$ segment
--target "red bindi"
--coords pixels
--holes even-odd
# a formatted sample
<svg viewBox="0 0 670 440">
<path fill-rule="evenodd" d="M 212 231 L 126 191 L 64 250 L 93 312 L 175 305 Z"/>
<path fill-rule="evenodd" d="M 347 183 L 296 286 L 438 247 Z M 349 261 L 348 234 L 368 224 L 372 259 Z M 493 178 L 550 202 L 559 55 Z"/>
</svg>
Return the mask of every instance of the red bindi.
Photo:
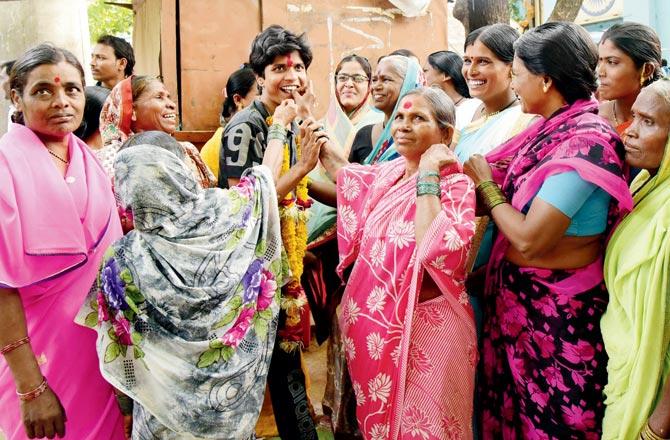
<svg viewBox="0 0 670 440">
<path fill-rule="evenodd" d="M 54 79 L 55 84 L 56 83 L 59 83 L 61 80 L 62 79 L 58 76 L 57 75 Z"/>
<path fill-rule="evenodd" d="M 288 56 L 287 54 L 287 59 L 286 63 L 289 68 L 293 66 L 293 61 L 290 54 Z"/>
<path fill-rule="evenodd" d="M 410 109 L 412 107 L 412 103 L 411 101 L 407 101 L 403 104 L 403 108 L 406 109 Z"/>
</svg>

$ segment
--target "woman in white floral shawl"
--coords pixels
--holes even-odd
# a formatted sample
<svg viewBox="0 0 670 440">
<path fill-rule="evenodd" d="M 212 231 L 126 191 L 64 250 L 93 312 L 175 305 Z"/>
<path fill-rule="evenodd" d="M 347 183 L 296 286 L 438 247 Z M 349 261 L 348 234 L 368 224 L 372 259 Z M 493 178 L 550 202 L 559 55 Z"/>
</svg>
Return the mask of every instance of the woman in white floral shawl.
<svg viewBox="0 0 670 440">
<path fill-rule="evenodd" d="M 281 151 L 269 152 L 262 165 L 248 170 L 238 184 L 230 189 L 202 189 L 185 163 L 181 149 L 168 138 L 166 148 L 150 145 L 138 145 L 120 150 L 114 165 L 118 194 L 123 204 L 131 208 L 136 228 L 113 245 L 106 253 L 98 280 L 98 288 L 92 290 L 79 318 L 97 329 L 99 336 L 97 345 L 103 377 L 133 400 L 133 438 L 186 438 L 251 439 L 262 404 L 267 372 L 274 343 L 279 307 L 279 287 L 282 283 L 281 239 L 275 182 L 281 166 Z"/>
</svg>

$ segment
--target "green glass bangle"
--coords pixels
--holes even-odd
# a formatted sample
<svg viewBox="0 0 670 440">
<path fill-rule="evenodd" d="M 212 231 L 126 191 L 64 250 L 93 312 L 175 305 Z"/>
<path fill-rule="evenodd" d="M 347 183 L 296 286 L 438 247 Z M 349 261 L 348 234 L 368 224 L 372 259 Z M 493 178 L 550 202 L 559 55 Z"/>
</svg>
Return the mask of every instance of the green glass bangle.
<svg viewBox="0 0 670 440">
<path fill-rule="evenodd" d="M 440 178 L 440 174 L 438 172 L 430 171 L 420 171 L 418 175 L 417 180 L 420 181 L 428 177 L 434 177 L 438 179 Z"/>
</svg>

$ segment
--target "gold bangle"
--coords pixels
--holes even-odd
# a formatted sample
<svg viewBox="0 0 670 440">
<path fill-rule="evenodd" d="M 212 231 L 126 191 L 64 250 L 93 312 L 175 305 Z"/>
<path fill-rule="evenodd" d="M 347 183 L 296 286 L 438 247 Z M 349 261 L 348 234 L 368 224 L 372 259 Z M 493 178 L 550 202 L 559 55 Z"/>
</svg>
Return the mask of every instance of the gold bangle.
<svg viewBox="0 0 670 440">
<path fill-rule="evenodd" d="M 489 180 L 480 183 L 477 188 L 482 200 L 486 206 L 489 212 L 495 207 L 501 204 L 507 203 L 507 200 L 504 194 L 500 188 L 495 182 Z"/>
<path fill-rule="evenodd" d="M 649 423 L 648 419 L 645 425 L 640 433 L 640 438 L 644 440 L 670 440 L 667 438 L 661 437 L 652 430 L 649 424 Z"/>
<path fill-rule="evenodd" d="M 16 394 L 20 400 L 26 402 L 31 401 L 35 399 L 41 395 L 47 390 L 48 386 L 47 381 L 45 377 L 43 377 L 43 381 L 34 389 L 25 393 L 20 393 L 17 389 Z"/>
<path fill-rule="evenodd" d="M 5 355 L 10 352 L 19 347 L 22 345 L 29 343 L 30 339 L 29 335 L 19 339 L 13 342 L 6 345 L 1 349 L 0 348 L 0 353 L 1 355 Z"/>
</svg>

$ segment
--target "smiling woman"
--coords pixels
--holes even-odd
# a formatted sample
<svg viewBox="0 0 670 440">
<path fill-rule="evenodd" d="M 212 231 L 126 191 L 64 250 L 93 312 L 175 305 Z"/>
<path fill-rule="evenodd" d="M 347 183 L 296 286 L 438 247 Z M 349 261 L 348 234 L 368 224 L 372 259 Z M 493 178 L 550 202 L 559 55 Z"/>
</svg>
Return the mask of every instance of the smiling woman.
<svg viewBox="0 0 670 440">
<path fill-rule="evenodd" d="M 162 131 L 171 135 L 176 131 L 178 122 L 176 104 L 172 101 L 168 91 L 160 80 L 154 77 L 134 75 L 118 83 L 110 93 L 103 107 L 100 117 L 100 128 L 104 146 L 95 152 L 110 177 L 114 175 L 113 164 L 119 149 L 128 137 L 135 133 L 152 130 Z M 187 142 L 180 142 L 188 158 L 187 163 L 203 188 L 215 187 L 216 183 L 214 176 L 201 159 L 198 150 L 191 144 Z"/>
<path fill-rule="evenodd" d="M 12 99 L 20 115 L 21 124 L 13 124 L 7 134 L 0 139 L 0 275 L 0 350 L 7 364 L 0 369 L 0 429 L 12 440 L 55 436 L 82 439 L 123 439 L 122 417 L 115 402 L 113 391 L 100 375 L 94 333 L 73 323 L 73 319 L 93 283 L 105 248 L 122 235 L 109 180 L 87 146 L 71 133 L 81 124 L 84 105 L 84 71 L 71 52 L 44 43 L 27 51 L 15 64 L 10 79 Z"/>
</svg>

